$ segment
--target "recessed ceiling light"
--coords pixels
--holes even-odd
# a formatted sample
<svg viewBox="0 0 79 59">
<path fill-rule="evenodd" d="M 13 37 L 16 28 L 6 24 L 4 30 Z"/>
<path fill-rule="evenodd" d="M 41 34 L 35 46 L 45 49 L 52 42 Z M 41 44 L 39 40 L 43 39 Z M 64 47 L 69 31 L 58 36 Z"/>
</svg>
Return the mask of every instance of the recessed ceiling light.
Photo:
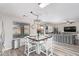
<svg viewBox="0 0 79 59">
<path fill-rule="evenodd" d="M 39 7 L 42 8 L 43 8 L 50 4 L 51 3 L 38 3 Z"/>
</svg>

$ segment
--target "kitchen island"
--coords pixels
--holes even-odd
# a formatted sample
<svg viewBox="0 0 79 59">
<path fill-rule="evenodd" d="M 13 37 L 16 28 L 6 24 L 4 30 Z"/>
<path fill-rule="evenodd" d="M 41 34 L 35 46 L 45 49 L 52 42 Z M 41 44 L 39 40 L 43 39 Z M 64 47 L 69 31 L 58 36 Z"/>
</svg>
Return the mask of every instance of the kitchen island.
<svg viewBox="0 0 79 59">
<path fill-rule="evenodd" d="M 62 33 L 58 34 L 53 34 L 54 38 L 54 41 L 62 43 L 70 44 L 74 44 L 74 45 L 78 43 L 76 43 L 77 37 L 76 39 L 77 34 L 71 33 Z"/>
</svg>

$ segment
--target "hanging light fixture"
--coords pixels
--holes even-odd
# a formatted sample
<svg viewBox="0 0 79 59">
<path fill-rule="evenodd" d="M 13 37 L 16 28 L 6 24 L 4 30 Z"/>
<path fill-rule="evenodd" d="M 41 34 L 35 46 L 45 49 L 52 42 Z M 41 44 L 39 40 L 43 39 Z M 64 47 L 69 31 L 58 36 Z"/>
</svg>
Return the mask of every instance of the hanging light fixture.
<svg viewBox="0 0 79 59">
<path fill-rule="evenodd" d="M 39 23 L 41 20 L 38 19 L 39 17 L 40 16 L 31 11 L 30 13 L 33 15 L 37 17 L 35 21 L 34 19 L 34 24 L 35 22 Z"/>
<path fill-rule="evenodd" d="M 38 19 L 39 17 L 39 15 L 35 14 L 33 11 L 29 12 L 33 15 L 37 17 L 35 21 L 34 19 L 34 25 L 33 23 L 32 27 L 33 29 L 36 22 L 38 24 L 42 21 Z"/>
</svg>

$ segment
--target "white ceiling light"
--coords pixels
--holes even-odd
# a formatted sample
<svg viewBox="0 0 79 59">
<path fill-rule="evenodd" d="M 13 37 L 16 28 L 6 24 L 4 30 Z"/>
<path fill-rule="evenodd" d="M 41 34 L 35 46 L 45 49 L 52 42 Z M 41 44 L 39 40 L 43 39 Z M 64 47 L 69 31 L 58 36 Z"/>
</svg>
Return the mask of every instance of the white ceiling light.
<svg viewBox="0 0 79 59">
<path fill-rule="evenodd" d="M 42 8 L 43 8 L 50 4 L 51 3 L 39 3 L 39 7 Z"/>
</svg>

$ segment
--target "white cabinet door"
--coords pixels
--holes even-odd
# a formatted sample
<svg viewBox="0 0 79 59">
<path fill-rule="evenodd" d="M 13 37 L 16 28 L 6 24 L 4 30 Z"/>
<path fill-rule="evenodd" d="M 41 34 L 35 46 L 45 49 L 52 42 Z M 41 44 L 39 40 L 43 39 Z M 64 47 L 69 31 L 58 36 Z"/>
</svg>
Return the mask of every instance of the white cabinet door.
<svg viewBox="0 0 79 59">
<path fill-rule="evenodd" d="M 1 37 L 2 31 L 2 23 L 0 19 L 0 53 L 1 55 L 2 47 L 2 35 Z"/>
<path fill-rule="evenodd" d="M 1 19 L 0 22 L 0 38 L 1 38 L 2 26 Z"/>
<path fill-rule="evenodd" d="M 1 38 L 2 30 L 2 23 L 0 19 L 0 44 L 2 40 Z"/>
</svg>

